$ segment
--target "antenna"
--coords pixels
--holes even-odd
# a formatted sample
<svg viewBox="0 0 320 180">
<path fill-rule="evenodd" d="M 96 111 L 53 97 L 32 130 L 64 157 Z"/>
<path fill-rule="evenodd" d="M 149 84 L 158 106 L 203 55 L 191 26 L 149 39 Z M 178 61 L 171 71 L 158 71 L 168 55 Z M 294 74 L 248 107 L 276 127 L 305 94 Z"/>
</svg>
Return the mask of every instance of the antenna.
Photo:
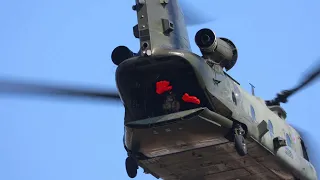
<svg viewBox="0 0 320 180">
<path fill-rule="evenodd" d="M 251 87 L 251 91 L 253 96 L 255 96 L 255 90 L 254 92 L 255 86 L 253 84 L 249 83 Z"/>
</svg>

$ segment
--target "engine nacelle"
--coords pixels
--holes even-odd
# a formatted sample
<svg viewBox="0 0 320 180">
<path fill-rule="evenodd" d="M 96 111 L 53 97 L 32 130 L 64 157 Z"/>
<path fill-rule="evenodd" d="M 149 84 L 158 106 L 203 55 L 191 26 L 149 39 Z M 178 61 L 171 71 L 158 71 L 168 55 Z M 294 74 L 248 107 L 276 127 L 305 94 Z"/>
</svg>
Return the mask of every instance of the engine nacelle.
<svg viewBox="0 0 320 180">
<path fill-rule="evenodd" d="M 125 60 L 135 56 L 137 55 L 131 51 L 128 47 L 124 46 L 119 46 L 115 48 L 112 52 L 111 58 L 113 62 L 115 65 L 119 65 L 121 63 Z"/>
<path fill-rule="evenodd" d="M 215 34 L 212 30 L 205 28 L 198 31 L 195 36 L 195 42 L 200 49 L 201 52 L 204 57 L 212 60 L 221 64 L 227 71 L 231 69 L 236 63 L 238 56 L 237 48 L 236 47 L 231 40 L 230 40 L 226 38 L 217 38 Z"/>
</svg>

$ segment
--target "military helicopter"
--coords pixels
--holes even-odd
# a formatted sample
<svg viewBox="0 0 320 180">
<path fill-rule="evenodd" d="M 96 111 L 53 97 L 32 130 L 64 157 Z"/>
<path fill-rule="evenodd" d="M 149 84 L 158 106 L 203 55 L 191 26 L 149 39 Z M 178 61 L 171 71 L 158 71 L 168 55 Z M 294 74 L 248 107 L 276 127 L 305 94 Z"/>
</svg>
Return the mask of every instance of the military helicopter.
<svg viewBox="0 0 320 180">
<path fill-rule="evenodd" d="M 177 0 L 137 0 L 133 8 L 137 14 L 138 23 L 133 29 L 134 36 L 140 40 L 140 49 L 138 53 L 134 53 L 128 48 L 124 46 L 117 46 L 112 53 L 111 59 L 117 67 L 116 76 L 117 93 L 80 87 L 65 87 L 7 80 L 0 80 L 0 92 L 9 94 L 50 95 L 73 97 L 84 97 L 121 101 L 125 109 L 124 126 L 124 148 L 129 153 L 125 163 L 127 172 L 130 179 L 136 177 L 138 167 L 143 168 L 145 173 L 167 180 L 182 179 L 223 179 L 288 179 L 317 180 L 317 174 L 314 167 L 310 162 L 304 141 L 300 133 L 286 122 L 286 113 L 279 103 L 286 103 L 288 98 L 314 81 L 320 75 L 320 64 L 295 88 L 279 93 L 275 99 L 266 101 L 242 89 L 239 83 L 226 73 L 236 65 L 238 54 L 237 49 L 232 41 L 226 38 L 217 37 L 212 30 L 205 28 L 198 31 L 195 36 L 195 41 L 201 52 L 201 57 L 191 51 L 190 44 L 184 21 L 184 17 Z"/>
</svg>

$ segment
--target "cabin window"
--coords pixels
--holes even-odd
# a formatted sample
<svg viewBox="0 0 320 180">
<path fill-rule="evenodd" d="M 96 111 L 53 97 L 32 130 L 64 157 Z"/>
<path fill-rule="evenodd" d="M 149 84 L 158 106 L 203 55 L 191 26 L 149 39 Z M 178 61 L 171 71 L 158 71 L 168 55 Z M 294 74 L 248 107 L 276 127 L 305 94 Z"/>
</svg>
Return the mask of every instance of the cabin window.
<svg viewBox="0 0 320 180">
<path fill-rule="evenodd" d="M 273 137 L 274 135 L 273 125 L 271 121 L 269 119 L 268 121 L 268 128 L 270 136 Z"/>
<path fill-rule="evenodd" d="M 242 101 L 240 91 L 238 87 L 235 82 L 232 83 L 234 87 L 234 89 L 232 93 L 232 99 L 235 99 L 233 100 L 235 104 L 236 105 L 241 104 Z"/>
<path fill-rule="evenodd" d="M 240 91 L 236 84 L 234 82 L 234 86 L 235 96 L 239 98 L 240 94 Z"/>
<path fill-rule="evenodd" d="M 256 116 L 255 111 L 252 105 L 250 105 L 251 115 L 252 120 L 255 121 L 256 121 Z"/>
<path fill-rule="evenodd" d="M 232 92 L 232 99 L 235 105 L 237 105 L 237 100 L 234 92 Z"/>
<path fill-rule="evenodd" d="M 292 144 L 290 136 L 287 134 L 286 135 L 286 141 L 288 146 L 291 147 L 292 147 Z"/>
</svg>

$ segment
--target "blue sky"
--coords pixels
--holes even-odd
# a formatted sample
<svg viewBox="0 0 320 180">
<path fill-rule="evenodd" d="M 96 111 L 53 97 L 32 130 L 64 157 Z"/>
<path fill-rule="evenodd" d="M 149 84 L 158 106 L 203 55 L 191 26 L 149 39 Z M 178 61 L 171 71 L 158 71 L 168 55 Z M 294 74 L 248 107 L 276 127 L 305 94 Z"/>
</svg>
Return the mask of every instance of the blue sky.
<svg viewBox="0 0 320 180">
<path fill-rule="evenodd" d="M 87 1 L 71 0 L 31 0 L 27 1 L 7 0 L 0 3 L 0 75 L 66 83 L 75 83 L 115 89 L 114 73 L 116 68 L 109 57 L 114 47 L 124 44 L 134 50 L 138 50 L 138 40 L 133 37 L 132 28 L 136 23 L 135 13 L 131 9 L 132 1 L 120 0 L 116 1 L 96 0 Z M 52 99 L 7 97 L 0 97 L 0 180 L 85 180 L 128 179 L 125 171 L 124 162 L 126 154 L 122 144 L 123 130 L 123 109 L 120 103 L 107 103 L 76 100 L 70 101 Z M 241 83 L 245 89 L 250 90 L 249 82 L 256 86 L 256 94 L 264 99 L 272 98 L 280 90 L 292 87 L 298 81 L 300 76 L 319 56 L 320 26 L 320 2 L 315 0 L 303 1 L 276 0 L 262 1 L 253 0 L 243 1 L 219 1 L 202 0 L 194 4 L 202 11 L 206 11 L 217 20 L 211 23 L 188 28 L 193 51 L 200 53 L 193 41 L 195 33 L 201 28 L 211 28 L 219 36 L 227 37 L 235 43 L 239 51 L 238 63 L 229 73 Z M 320 82 L 291 98 L 284 107 L 288 113 L 288 121 L 308 131 L 314 141 L 319 137 L 318 130 L 319 120 Z M 136 179 L 145 180 L 155 179 L 148 175 L 144 175 L 141 171 Z M 319 147 L 320 143 L 315 141 L 314 147 Z"/>
</svg>

